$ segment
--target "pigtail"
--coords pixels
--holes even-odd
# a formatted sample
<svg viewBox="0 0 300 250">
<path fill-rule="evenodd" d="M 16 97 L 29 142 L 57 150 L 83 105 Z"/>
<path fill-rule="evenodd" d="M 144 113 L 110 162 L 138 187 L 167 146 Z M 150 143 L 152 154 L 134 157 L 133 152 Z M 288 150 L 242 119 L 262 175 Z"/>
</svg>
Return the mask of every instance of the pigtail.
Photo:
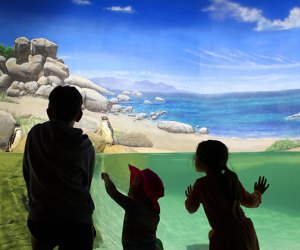
<svg viewBox="0 0 300 250">
<path fill-rule="evenodd" d="M 241 196 L 241 192 L 239 184 L 239 180 L 237 174 L 229 169 L 226 165 L 224 168 L 224 172 L 222 176 L 222 180 L 225 192 L 229 199 L 234 200 L 240 200 Z"/>
</svg>

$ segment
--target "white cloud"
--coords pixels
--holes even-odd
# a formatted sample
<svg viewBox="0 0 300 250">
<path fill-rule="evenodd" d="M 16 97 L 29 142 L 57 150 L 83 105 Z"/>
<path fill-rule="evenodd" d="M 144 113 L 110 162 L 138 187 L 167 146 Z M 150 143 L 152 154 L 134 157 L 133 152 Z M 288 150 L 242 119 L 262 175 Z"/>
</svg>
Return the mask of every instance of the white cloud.
<svg viewBox="0 0 300 250">
<path fill-rule="evenodd" d="M 87 0 L 72 0 L 72 2 L 78 5 L 90 5 L 91 3 L 91 1 Z"/>
<path fill-rule="evenodd" d="M 254 23 L 256 24 L 255 31 L 275 30 L 285 30 L 297 28 L 300 28 L 300 7 L 295 7 L 290 10 L 289 16 L 282 20 L 280 19 L 270 20 L 263 16 L 262 10 L 255 8 L 244 7 L 237 3 L 232 2 L 225 0 L 211 0 L 212 4 L 208 7 L 202 10 L 202 11 L 206 12 L 210 12 L 213 18 L 220 19 L 225 19 L 226 17 L 230 17 L 241 22 Z"/>
<path fill-rule="evenodd" d="M 132 14 L 136 12 L 132 7 L 133 6 L 120 7 L 122 6 L 111 6 L 113 7 L 108 7 L 104 9 L 114 12 L 116 12 L 128 14 Z"/>
</svg>

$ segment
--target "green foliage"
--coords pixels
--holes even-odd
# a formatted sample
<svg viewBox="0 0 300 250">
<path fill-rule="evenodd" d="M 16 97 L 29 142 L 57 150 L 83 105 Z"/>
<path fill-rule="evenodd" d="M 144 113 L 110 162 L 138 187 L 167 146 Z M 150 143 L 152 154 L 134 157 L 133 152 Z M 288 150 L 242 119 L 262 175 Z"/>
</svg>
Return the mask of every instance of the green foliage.
<svg viewBox="0 0 300 250">
<path fill-rule="evenodd" d="M 271 146 L 266 149 L 266 151 L 276 151 L 289 150 L 295 148 L 300 147 L 300 141 L 294 141 L 287 139 L 283 140 L 277 141 L 276 142 L 271 145 Z"/>
<path fill-rule="evenodd" d="M 4 56 L 7 60 L 8 59 L 14 56 L 14 49 L 11 47 L 6 47 L 1 44 L 0 45 L 0 55 Z"/>
<path fill-rule="evenodd" d="M 12 115 L 17 123 L 20 125 L 22 133 L 22 135 L 26 135 L 34 125 L 45 122 L 46 120 L 39 117 L 38 117 L 31 115 L 27 115 L 19 116 L 14 113 L 12 113 Z"/>
</svg>

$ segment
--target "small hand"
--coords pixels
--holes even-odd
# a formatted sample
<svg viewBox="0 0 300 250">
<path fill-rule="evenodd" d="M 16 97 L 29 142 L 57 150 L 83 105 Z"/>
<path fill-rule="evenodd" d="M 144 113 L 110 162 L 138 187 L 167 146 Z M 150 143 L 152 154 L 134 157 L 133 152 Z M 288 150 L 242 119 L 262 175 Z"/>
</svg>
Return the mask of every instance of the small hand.
<svg viewBox="0 0 300 250">
<path fill-rule="evenodd" d="M 269 185 L 270 184 L 266 185 L 267 183 L 267 178 L 266 180 L 264 176 L 260 177 L 262 176 L 259 176 L 258 182 L 255 182 L 254 187 L 254 191 L 257 191 L 261 193 L 262 194 L 268 189 Z"/>
<path fill-rule="evenodd" d="M 186 189 L 185 193 L 188 198 L 191 194 L 193 190 L 192 184 L 191 186 L 190 184 L 187 188 L 187 191 Z"/>
</svg>

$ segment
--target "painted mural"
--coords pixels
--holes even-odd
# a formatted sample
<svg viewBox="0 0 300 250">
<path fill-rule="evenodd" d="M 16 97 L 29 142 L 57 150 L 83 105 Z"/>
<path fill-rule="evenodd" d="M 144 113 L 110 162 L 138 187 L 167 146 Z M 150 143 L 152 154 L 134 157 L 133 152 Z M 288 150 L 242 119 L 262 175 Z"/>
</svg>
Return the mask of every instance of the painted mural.
<svg viewBox="0 0 300 250">
<path fill-rule="evenodd" d="M 22 183 L 21 158 L 28 132 L 34 125 L 48 120 L 46 112 L 50 92 L 57 86 L 71 85 L 77 87 L 83 98 L 83 118 L 75 126 L 83 129 L 92 141 L 97 153 L 106 155 L 98 163 L 106 172 L 112 164 L 118 164 L 126 158 L 144 168 L 150 165 L 168 181 L 169 175 L 162 162 L 173 164 L 177 174 L 174 178 L 180 178 L 185 175 L 181 164 L 191 167 L 193 154 L 199 142 L 208 139 L 219 139 L 227 145 L 232 156 L 233 166 L 244 176 L 261 174 L 252 169 L 259 169 L 272 176 L 273 188 L 284 196 L 286 192 L 274 183 L 280 176 L 284 176 L 284 188 L 293 199 L 285 199 L 286 206 L 278 203 L 275 194 L 266 195 L 267 207 L 262 213 L 264 222 L 257 219 L 258 235 L 263 235 L 262 249 L 300 249 L 299 233 L 299 213 L 294 208 L 300 208 L 300 199 L 291 190 L 299 190 L 299 184 L 294 178 L 289 188 L 289 178 L 281 169 L 274 173 L 271 166 L 281 163 L 288 165 L 290 171 L 299 172 L 299 153 L 277 151 L 300 151 L 300 5 L 298 1 L 220 0 L 172 0 L 115 1 L 107 0 L 55 0 L 49 1 L 3 0 L 0 5 L 0 142 L 1 172 L 4 182 L 0 180 L 2 201 L 17 183 Z M 176 233 L 172 231 L 173 215 L 179 213 L 182 201 L 181 190 L 174 190 L 171 182 L 166 185 L 173 190 L 161 207 L 168 209 L 169 204 L 174 204 L 174 211 L 161 220 L 168 229 L 159 229 L 168 249 L 208 249 L 206 232 L 200 240 L 195 240 L 200 231 L 207 231 L 207 226 L 178 239 Z M 10 212 L 14 206 L 24 210 L 24 192 L 21 200 L 6 206 L 0 222 L 0 243 L 0 249 L 18 249 L 28 237 L 22 224 L 27 216 L 18 212 L 12 216 Z M 99 229 L 99 237 L 96 241 L 98 249 L 121 249 L 118 233 L 109 235 Z M 279 219 L 266 224 L 270 227 L 280 228 L 284 220 L 288 235 L 281 237 L 278 233 L 275 242 L 263 224 L 271 216 Z M 96 225 L 109 231 L 109 217 L 104 217 L 98 208 Z M 121 212 L 107 200 L 105 204 L 95 198 L 103 211 L 110 210 L 117 215 Z M 3 228 L 18 221 L 17 240 Z M 102 184 L 97 178 L 93 192 L 106 196 Z M 6 176 L 11 164 L 19 170 L 13 178 Z M 121 224 L 121 216 L 116 223 L 116 232 Z M 181 226 L 187 226 L 193 223 L 192 219 Z M 191 180 L 195 172 L 187 174 Z M 252 216 L 259 216 L 257 212 L 252 212 Z M 187 228 L 179 228 L 183 233 Z"/>
<path fill-rule="evenodd" d="M 9 1 L 3 1 L 1 8 L 1 21 L 6 24 L 1 31 L 1 96 L 0 109 L 13 115 L 20 125 L 23 134 L 10 131 L 1 143 L 3 150 L 13 151 L 25 136 L 29 126 L 46 119 L 47 96 L 55 86 L 68 84 L 77 86 L 84 98 L 85 117 L 78 126 L 90 133 L 101 133 L 108 125 L 111 129 L 106 136 L 106 151 L 167 152 L 193 151 L 199 141 L 209 138 L 222 138 L 228 145 L 231 151 L 262 151 L 273 148 L 275 141 L 282 141 L 275 147 L 298 148 L 300 100 L 299 79 L 300 56 L 298 48 L 299 10 L 295 2 L 270 4 L 257 1 L 232 2 L 228 1 L 191 1 L 187 4 L 177 0 L 170 5 L 167 1 L 146 1 L 116 5 L 109 1 L 87 1 L 54 1 L 38 4 L 34 1 L 18 1 L 13 7 Z M 103 115 L 109 118 L 102 123 Z"/>
</svg>

